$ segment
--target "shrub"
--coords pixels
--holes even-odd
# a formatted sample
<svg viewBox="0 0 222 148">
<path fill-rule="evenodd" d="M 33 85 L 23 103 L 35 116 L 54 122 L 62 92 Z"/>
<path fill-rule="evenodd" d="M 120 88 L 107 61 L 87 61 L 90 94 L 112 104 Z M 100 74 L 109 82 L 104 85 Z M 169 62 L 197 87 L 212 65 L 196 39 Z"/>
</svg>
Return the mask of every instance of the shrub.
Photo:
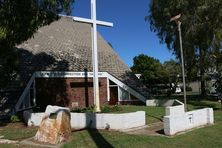
<svg viewBox="0 0 222 148">
<path fill-rule="evenodd" d="M 122 110 L 118 105 L 110 106 L 106 105 L 108 106 L 102 106 L 101 109 L 101 113 L 105 113 L 114 112 L 121 111 Z M 95 112 L 95 106 L 89 106 L 91 107 L 83 108 L 79 108 L 71 111 L 71 112 L 84 113 L 90 113 L 88 112 L 92 113 Z"/>
<path fill-rule="evenodd" d="M 19 117 L 16 115 L 12 115 L 10 118 L 11 122 L 15 123 L 16 122 L 20 122 L 21 121 Z"/>
<path fill-rule="evenodd" d="M 115 106 L 105 106 L 101 107 L 101 112 L 104 113 L 115 112 L 123 110 L 117 105 L 113 105 Z"/>
<path fill-rule="evenodd" d="M 78 108 L 74 110 L 70 111 L 73 112 L 82 113 L 91 112 L 91 113 L 95 112 L 95 106 L 90 106 L 86 108 Z"/>
</svg>

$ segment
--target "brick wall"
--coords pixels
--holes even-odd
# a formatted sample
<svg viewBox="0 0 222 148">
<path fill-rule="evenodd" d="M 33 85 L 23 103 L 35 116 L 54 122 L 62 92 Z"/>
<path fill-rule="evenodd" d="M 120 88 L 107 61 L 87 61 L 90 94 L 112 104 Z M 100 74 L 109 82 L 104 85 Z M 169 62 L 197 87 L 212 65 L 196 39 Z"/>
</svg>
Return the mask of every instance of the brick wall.
<svg viewBox="0 0 222 148">
<path fill-rule="evenodd" d="M 93 79 L 91 78 L 47 78 L 49 79 L 43 78 L 37 78 L 36 81 L 36 92 L 37 104 L 40 108 L 40 110 L 44 111 L 47 105 L 53 105 L 66 106 L 72 109 L 89 106 L 94 104 L 93 97 Z M 107 78 L 99 78 L 100 98 L 100 105 L 104 105 L 108 104 L 107 97 Z"/>
</svg>

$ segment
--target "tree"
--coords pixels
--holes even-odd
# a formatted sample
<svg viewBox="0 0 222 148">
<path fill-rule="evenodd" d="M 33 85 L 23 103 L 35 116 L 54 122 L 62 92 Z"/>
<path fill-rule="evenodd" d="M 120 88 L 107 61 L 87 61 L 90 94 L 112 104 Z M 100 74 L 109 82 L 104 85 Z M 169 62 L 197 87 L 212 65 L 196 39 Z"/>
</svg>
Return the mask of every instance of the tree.
<svg viewBox="0 0 222 148">
<path fill-rule="evenodd" d="M 152 88 L 154 85 L 159 84 L 164 84 L 168 82 L 168 77 L 167 73 L 162 65 L 159 61 L 159 60 L 153 58 L 143 54 L 141 54 L 133 58 L 133 63 L 134 63 L 132 67 L 131 68 L 132 72 L 136 74 L 141 74 L 141 79 L 148 87 Z"/>
<path fill-rule="evenodd" d="M 169 77 L 168 76 L 169 82 L 170 84 L 175 83 L 173 84 L 177 84 L 179 80 L 178 79 L 179 76 L 181 76 L 181 67 L 179 63 L 171 59 L 170 61 L 165 61 L 163 65 L 163 66 L 167 73 Z"/>
<path fill-rule="evenodd" d="M 54 20 L 58 19 L 57 13 L 63 12 L 70 13 L 71 11 L 71 7 L 75 0 L 0 0 L 0 76 L 1 74 L 0 81 L 0 88 L 2 88 L 6 85 L 8 81 L 14 77 L 16 72 L 16 68 L 17 58 L 15 46 L 25 41 L 29 38 L 32 37 L 39 27 L 50 24 Z"/>
<path fill-rule="evenodd" d="M 222 18 L 222 0 L 216 0 L 213 1 L 209 0 L 186 0 L 182 1 L 174 0 L 153 0 L 150 6 L 150 10 L 149 15 L 145 18 L 150 23 L 152 32 L 155 32 L 160 39 L 161 43 L 166 43 L 169 49 L 180 59 L 179 40 L 178 33 L 176 23 L 170 22 L 170 18 L 180 13 L 182 14 L 181 20 L 182 24 L 182 34 L 184 51 L 185 59 L 185 66 L 187 70 L 191 72 L 193 67 L 197 67 L 200 73 L 201 81 L 201 89 L 202 95 L 205 95 L 205 88 L 204 73 L 208 70 L 210 61 L 209 62 L 209 58 L 212 48 L 212 44 L 214 40 L 220 40 L 221 36 L 222 24 L 221 22 Z"/>
<path fill-rule="evenodd" d="M 214 62 L 211 62 L 211 67 L 215 67 L 214 68 L 218 73 L 222 74 L 222 42 L 220 41 L 215 41 L 213 45 L 213 49 L 212 52 L 211 57 Z"/>
</svg>

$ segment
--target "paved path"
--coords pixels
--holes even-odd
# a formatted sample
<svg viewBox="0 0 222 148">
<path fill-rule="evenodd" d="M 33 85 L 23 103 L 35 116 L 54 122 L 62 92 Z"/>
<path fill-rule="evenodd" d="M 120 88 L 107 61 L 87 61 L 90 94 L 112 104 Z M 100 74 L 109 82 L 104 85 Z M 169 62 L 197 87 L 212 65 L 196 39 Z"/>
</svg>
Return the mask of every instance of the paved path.
<svg viewBox="0 0 222 148">
<path fill-rule="evenodd" d="M 62 144 L 57 144 L 53 145 L 51 144 L 38 142 L 34 140 L 34 137 L 30 138 L 20 141 L 22 142 L 19 143 L 23 145 L 34 146 L 40 148 L 57 148 L 61 147 Z"/>
<path fill-rule="evenodd" d="M 125 131 L 126 133 L 136 135 L 144 135 L 159 136 L 164 136 L 163 126 L 163 122 L 159 122 L 151 124 L 146 127 L 139 129 L 132 130 L 128 131 Z"/>
</svg>

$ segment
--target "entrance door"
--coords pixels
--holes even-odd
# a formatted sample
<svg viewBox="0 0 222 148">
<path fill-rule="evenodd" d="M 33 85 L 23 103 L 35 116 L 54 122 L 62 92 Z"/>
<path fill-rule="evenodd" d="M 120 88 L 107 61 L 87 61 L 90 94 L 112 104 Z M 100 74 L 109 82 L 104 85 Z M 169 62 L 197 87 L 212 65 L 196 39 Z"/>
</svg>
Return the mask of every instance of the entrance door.
<svg viewBox="0 0 222 148">
<path fill-rule="evenodd" d="M 110 99 L 109 104 L 112 105 L 116 105 L 116 104 L 118 101 L 118 86 L 113 86 L 111 87 L 110 88 Z"/>
</svg>

